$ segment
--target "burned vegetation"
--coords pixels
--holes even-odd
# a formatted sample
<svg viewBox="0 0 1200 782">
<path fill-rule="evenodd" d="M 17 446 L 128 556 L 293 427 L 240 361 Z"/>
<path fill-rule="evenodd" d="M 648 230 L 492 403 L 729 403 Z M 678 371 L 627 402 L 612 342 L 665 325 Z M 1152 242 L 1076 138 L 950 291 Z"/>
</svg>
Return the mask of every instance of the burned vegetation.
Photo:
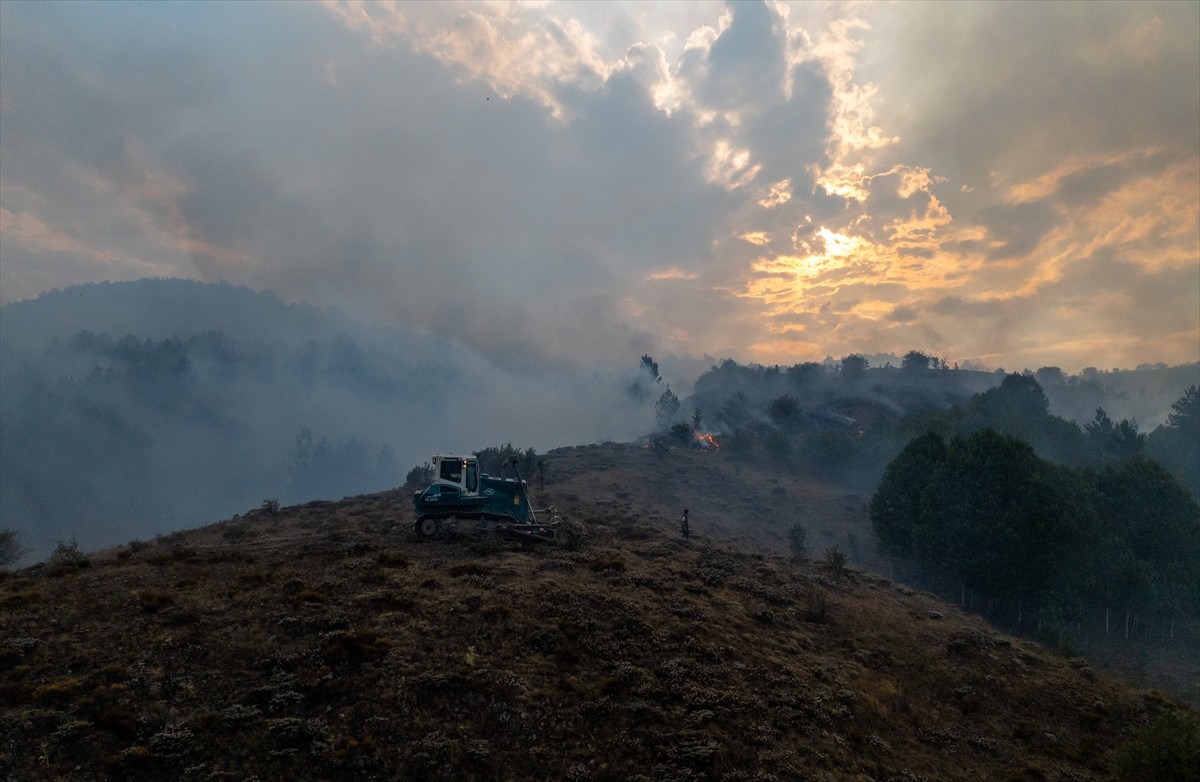
<svg viewBox="0 0 1200 782">
<path fill-rule="evenodd" d="M 777 556 L 723 541 L 698 521 L 688 542 L 678 537 L 669 497 L 660 505 L 625 481 L 625 471 L 662 462 L 639 448 L 596 447 L 559 454 L 547 494 L 589 533 L 577 546 L 522 545 L 485 536 L 420 537 L 412 531 L 412 501 L 399 491 L 289 507 L 262 508 L 211 526 L 93 554 L 69 550 L 0 579 L 0 766 L 8 778 L 205 779 L 284 778 L 670 780 L 729 779 L 1107 779 L 1138 759 L 1149 732 L 1194 727 L 1195 713 L 1163 696 L 1141 692 L 1033 643 L 1010 638 L 926 595 L 836 562 Z M 606 490 L 580 500 L 571 476 L 584 474 Z M 692 453 L 685 466 L 700 473 L 713 464 Z"/>
</svg>

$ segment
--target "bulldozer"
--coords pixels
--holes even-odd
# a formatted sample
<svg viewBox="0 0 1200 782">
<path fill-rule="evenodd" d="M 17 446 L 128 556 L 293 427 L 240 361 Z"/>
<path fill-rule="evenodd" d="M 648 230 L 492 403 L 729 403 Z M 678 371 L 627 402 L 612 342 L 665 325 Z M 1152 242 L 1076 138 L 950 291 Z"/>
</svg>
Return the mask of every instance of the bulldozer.
<svg viewBox="0 0 1200 782">
<path fill-rule="evenodd" d="M 521 479 L 515 456 L 505 460 L 502 469 L 512 464 L 516 478 L 495 477 L 480 473 L 477 456 L 435 455 L 432 459 L 433 480 L 428 487 L 413 494 L 413 501 L 416 513 L 415 532 L 425 538 L 459 532 L 494 533 L 511 539 L 537 541 L 554 541 L 560 522 L 555 507 L 535 512 L 530 502 L 525 481 Z M 549 520 L 538 521 L 539 512 Z"/>
</svg>

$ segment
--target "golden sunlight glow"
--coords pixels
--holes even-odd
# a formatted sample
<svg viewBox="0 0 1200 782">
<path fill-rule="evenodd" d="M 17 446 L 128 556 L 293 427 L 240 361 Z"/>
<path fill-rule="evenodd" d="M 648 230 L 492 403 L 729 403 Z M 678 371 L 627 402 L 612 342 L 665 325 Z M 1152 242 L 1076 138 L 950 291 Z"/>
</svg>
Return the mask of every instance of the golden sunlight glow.
<svg viewBox="0 0 1200 782">
<path fill-rule="evenodd" d="M 1078 156 L 1065 160 L 1055 168 L 1028 181 L 1018 183 L 1008 188 L 1006 195 L 1012 203 L 1022 203 L 1046 198 L 1057 192 L 1064 180 L 1097 169 L 1128 164 L 1139 158 L 1144 158 L 1162 152 L 1158 149 L 1148 149 L 1134 155 L 1106 155 Z"/>
<path fill-rule="evenodd" d="M 1119 248 L 1121 258 L 1149 270 L 1187 267 L 1196 264 L 1200 254 L 1200 201 L 1196 197 L 1196 184 L 1200 179 L 1200 167 L 1194 159 L 1169 168 L 1160 174 L 1133 179 L 1082 212 L 1077 221 L 1076 239 L 1083 243 L 1079 254 L 1087 256 L 1106 246 Z"/>
<path fill-rule="evenodd" d="M 971 255 L 941 249 L 946 241 L 977 245 L 987 234 L 976 227 L 957 228 L 945 206 L 929 192 L 925 209 L 871 230 L 870 222 L 854 221 L 836 230 L 823 225 L 815 231 L 800 225 L 792 239 L 795 252 L 763 256 L 753 263 L 741 297 L 759 300 L 768 315 L 785 318 L 784 322 L 767 330 L 777 335 L 792 330 L 796 316 L 816 317 L 820 305 L 844 292 L 854 291 L 843 302 L 854 316 L 865 322 L 881 322 L 915 291 L 926 292 L 959 288 L 988 264 L 981 251 Z M 910 173 L 916 182 L 924 182 L 923 172 L 914 168 Z M 902 179 L 900 187 L 926 189 Z M 890 289 L 893 294 L 881 296 L 879 292 Z M 774 347 L 784 343 L 772 341 Z"/>
<path fill-rule="evenodd" d="M 734 148 L 727 140 L 722 139 L 716 142 L 712 151 L 707 173 L 710 182 L 720 184 L 731 190 L 746 185 L 756 177 L 761 168 L 760 164 L 751 164 L 750 150 Z"/>
<path fill-rule="evenodd" d="M 760 246 L 768 244 L 771 240 L 770 234 L 763 231 L 753 231 L 744 233 L 738 235 L 739 238 L 753 245 Z"/>
<path fill-rule="evenodd" d="M 953 221 L 949 212 L 936 197 L 931 194 L 924 214 L 893 220 L 885 231 L 897 250 L 910 252 L 919 250 L 933 252 L 938 249 L 940 240 L 938 234 L 951 226 Z M 983 238 L 985 232 L 981 229 L 977 234 L 979 238 Z"/>
<path fill-rule="evenodd" d="M 785 179 L 770 186 L 766 195 L 758 200 L 758 204 L 766 208 L 771 208 L 780 206 L 786 203 L 792 198 L 791 183 L 790 179 Z"/>
<path fill-rule="evenodd" d="M 944 181 L 931 176 L 928 168 L 912 167 L 898 167 L 894 169 L 900 172 L 900 182 L 897 193 L 901 198 L 906 199 L 921 191 L 927 191 L 935 181 Z"/>
<path fill-rule="evenodd" d="M 779 356 L 791 358 L 804 356 L 819 357 L 823 352 L 822 346 L 816 343 L 797 338 L 792 338 L 782 335 L 777 338 L 753 343 L 748 346 L 748 351 L 750 355 L 763 358 L 763 362 L 767 364 L 774 363 L 770 357 Z"/>
<path fill-rule="evenodd" d="M 858 238 L 836 233 L 823 227 L 816 233 L 824 242 L 826 250 L 825 255 L 830 258 L 843 257 L 850 255 L 863 242 Z"/>
<path fill-rule="evenodd" d="M 833 113 L 827 154 L 830 164 L 822 170 L 815 170 L 815 183 L 829 193 L 862 203 L 868 194 L 865 182 L 866 167 L 863 158 L 863 153 L 896 143 L 900 137 L 885 135 L 879 127 L 872 124 L 874 116 L 873 104 L 877 90 L 876 85 L 855 83 L 854 79 L 857 57 L 863 46 L 861 39 L 856 37 L 858 31 L 870 27 L 864 20 L 853 18 L 835 22 L 817 40 L 812 52 L 823 64 L 833 87 Z"/>
<path fill-rule="evenodd" d="M 671 266 L 669 268 L 651 273 L 646 277 L 647 281 L 671 280 L 690 280 L 697 279 L 697 274 L 693 272 L 686 272 L 678 266 Z"/>
<path fill-rule="evenodd" d="M 866 199 L 868 191 L 865 185 L 866 179 L 865 166 L 860 163 L 849 165 L 834 163 L 823 171 L 816 171 L 815 183 L 824 189 L 827 195 L 835 195 L 860 202 Z"/>
</svg>

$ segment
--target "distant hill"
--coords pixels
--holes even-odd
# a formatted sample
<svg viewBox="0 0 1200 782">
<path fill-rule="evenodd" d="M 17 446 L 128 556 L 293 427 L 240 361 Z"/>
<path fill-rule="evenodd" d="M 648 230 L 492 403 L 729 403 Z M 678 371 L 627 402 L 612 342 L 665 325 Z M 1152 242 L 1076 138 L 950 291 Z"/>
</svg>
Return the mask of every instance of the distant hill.
<svg viewBox="0 0 1200 782">
<path fill-rule="evenodd" d="M 59 540 L 76 539 L 86 550 L 159 534 L 245 510 L 271 498 L 287 503 L 389 489 L 434 452 L 466 451 L 507 443 L 544 450 L 573 443 L 632 442 L 660 428 L 655 405 L 666 379 L 683 398 L 675 424 L 701 413 L 705 430 L 721 433 L 747 432 L 729 445 L 760 448 L 820 468 L 819 477 L 836 493 L 870 494 L 886 461 L 913 435 L 901 426 L 864 460 L 856 434 L 915 412 L 944 410 L 1000 383 L 1001 374 L 940 368 L 913 372 L 897 366 L 869 366 L 856 378 L 823 364 L 776 367 L 741 366 L 731 359 L 717 362 L 697 380 L 647 377 L 633 356 L 627 366 L 552 366 L 512 372 L 484 355 L 431 334 L 379 327 L 338 311 L 282 302 L 274 293 L 220 283 L 160 279 L 74 286 L 0 308 L 0 527 L 15 529 L 36 558 L 47 556 Z M 1036 372 L 1056 413 L 1089 420 L 1102 405 L 1114 421 L 1133 414 L 1146 433 L 1200 373 L 1199 365 L 1066 375 L 1047 367 Z M 770 406 L 785 395 L 793 400 L 793 416 L 779 416 Z"/>
<path fill-rule="evenodd" d="M 35 556 L 46 556 L 58 541 L 74 538 L 87 549 L 167 532 L 252 507 L 271 497 L 287 503 L 387 489 L 435 451 L 464 450 L 514 440 L 537 447 L 635 437 L 649 427 L 654 413 L 627 398 L 624 381 L 609 369 L 547 367 L 543 374 L 507 371 L 477 353 L 431 334 L 375 326 L 336 311 L 285 303 L 273 294 L 230 285 L 167 279 L 81 285 L 0 308 L 0 527 L 15 529 Z"/>
<path fill-rule="evenodd" d="M 328 338 L 330 334 L 346 330 L 351 321 L 340 314 L 304 304 L 287 304 L 270 291 L 257 292 L 243 286 L 178 279 L 146 279 L 134 282 L 103 282 L 80 285 L 45 293 L 36 298 L 0 306 L 0 346 L 9 350 L 43 351 L 54 339 L 65 343 L 82 331 L 107 334 L 116 339 L 132 334 L 142 340 L 156 341 L 218 331 L 233 339 L 253 343 L 282 339 L 289 342 Z"/>
<path fill-rule="evenodd" d="M 756 546 L 800 515 L 844 542 L 853 499 L 808 493 L 788 476 L 747 475 L 723 455 L 678 450 L 665 457 L 624 445 L 552 451 L 534 498 L 588 528 L 578 547 L 522 547 L 487 538 L 417 539 L 408 495 L 398 491 L 250 512 L 219 523 L 86 556 L 66 546 L 46 563 L 0 576 L 0 764 L 13 778 L 204 779 L 671 780 L 821 779 L 836 780 L 1088 780 L 1168 778 L 1145 760 L 1166 737 L 1186 748 L 1198 715 L 1167 697 L 1134 689 L 1087 663 L 1003 634 L 939 601 L 875 574 L 767 553 Z M 681 541 L 674 525 L 681 502 L 691 508 L 693 539 Z"/>
</svg>

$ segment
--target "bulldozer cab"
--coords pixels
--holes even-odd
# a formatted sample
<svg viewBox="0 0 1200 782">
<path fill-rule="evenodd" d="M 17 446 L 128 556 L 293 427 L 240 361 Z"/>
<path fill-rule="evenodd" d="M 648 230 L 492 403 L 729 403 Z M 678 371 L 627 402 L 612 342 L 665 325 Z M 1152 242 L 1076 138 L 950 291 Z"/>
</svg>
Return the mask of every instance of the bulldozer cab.
<svg viewBox="0 0 1200 782">
<path fill-rule="evenodd" d="M 432 456 L 434 472 L 434 484 L 439 485 L 443 495 L 456 493 L 462 495 L 477 495 L 479 490 L 479 480 L 478 459 L 473 456 Z"/>
</svg>

